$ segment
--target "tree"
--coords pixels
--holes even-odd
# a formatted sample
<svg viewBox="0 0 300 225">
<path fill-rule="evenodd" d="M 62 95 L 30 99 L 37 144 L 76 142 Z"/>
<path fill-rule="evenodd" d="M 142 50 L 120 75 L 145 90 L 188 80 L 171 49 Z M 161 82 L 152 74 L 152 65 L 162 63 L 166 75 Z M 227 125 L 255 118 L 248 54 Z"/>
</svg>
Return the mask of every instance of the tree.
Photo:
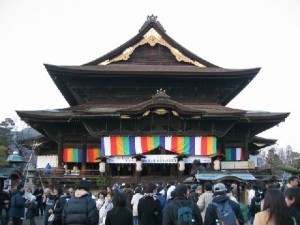
<svg viewBox="0 0 300 225">
<path fill-rule="evenodd" d="M 12 140 L 13 136 L 12 131 L 15 127 L 15 125 L 14 121 L 10 118 L 5 118 L 5 120 L 0 123 L 0 145 L 7 147 L 12 143 Z"/>
<path fill-rule="evenodd" d="M 281 170 L 294 174 L 300 174 L 300 170 L 299 172 L 300 166 L 300 153 L 296 152 L 293 151 L 292 147 L 288 145 L 286 148 L 278 147 L 274 146 L 270 148 L 267 148 L 261 149 L 259 156 L 259 166 L 261 167 L 265 167 L 268 165 L 269 170 L 270 169 Z"/>
<path fill-rule="evenodd" d="M 2 145 L 0 145 L 0 165 L 8 165 L 8 162 L 6 160 L 8 156 L 7 152 L 8 152 L 6 147 Z"/>
<path fill-rule="evenodd" d="M 29 127 L 24 123 L 20 123 L 21 127 L 17 127 L 16 123 L 13 119 L 9 118 L 6 118 L 5 120 L 0 123 L 0 147 L 1 145 L 5 147 L 6 147 L 7 155 L 11 154 L 15 151 L 18 151 L 19 155 L 22 156 L 26 155 L 27 153 L 31 151 L 34 141 L 34 137 L 40 136 L 41 134 Z"/>
</svg>

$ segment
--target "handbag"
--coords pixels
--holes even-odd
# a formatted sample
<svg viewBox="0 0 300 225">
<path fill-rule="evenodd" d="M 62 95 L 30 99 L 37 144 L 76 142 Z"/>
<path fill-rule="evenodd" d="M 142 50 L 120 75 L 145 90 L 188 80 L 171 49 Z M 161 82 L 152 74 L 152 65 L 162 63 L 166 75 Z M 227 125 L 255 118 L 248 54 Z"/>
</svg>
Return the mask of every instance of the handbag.
<svg viewBox="0 0 300 225">
<path fill-rule="evenodd" d="M 55 217 L 55 214 L 53 212 L 48 218 L 48 222 L 53 222 Z"/>
<path fill-rule="evenodd" d="M 53 211 L 51 215 L 50 213 L 50 216 L 48 218 L 48 222 L 53 222 L 55 218 L 55 215 Z M 55 209 L 57 205 L 57 203 L 58 199 L 55 203 L 54 208 Z"/>
</svg>

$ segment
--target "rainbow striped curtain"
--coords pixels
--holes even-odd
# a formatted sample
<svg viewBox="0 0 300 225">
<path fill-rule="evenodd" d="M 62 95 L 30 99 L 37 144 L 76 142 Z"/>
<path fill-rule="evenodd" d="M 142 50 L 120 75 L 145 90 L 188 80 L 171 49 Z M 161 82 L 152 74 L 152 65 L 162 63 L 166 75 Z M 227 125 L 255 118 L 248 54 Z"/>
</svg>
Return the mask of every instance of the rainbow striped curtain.
<svg viewBox="0 0 300 225">
<path fill-rule="evenodd" d="M 63 151 L 63 162 L 76 162 L 80 163 L 84 160 L 83 159 L 82 149 L 76 148 L 64 148 Z"/>
<path fill-rule="evenodd" d="M 236 161 L 243 160 L 243 149 L 241 148 L 225 148 L 226 161 Z"/>
<path fill-rule="evenodd" d="M 169 137 L 161 136 L 140 136 L 136 137 L 132 136 L 111 136 L 107 137 L 101 137 L 101 155 L 104 156 L 130 155 L 141 154 L 148 152 L 160 146 L 161 147 L 167 150 L 178 154 L 197 155 L 211 155 L 217 153 L 217 141 L 216 137 L 190 137 L 168 136 Z"/>
<path fill-rule="evenodd" d="M 87 157 L 86 162 L 89 163 L 98 163 L 101 162 L 97 159 L 96 161 L 96 158 L 100 157 L 100 148 L 88 148 L 87 151 Z"/>
</svg>

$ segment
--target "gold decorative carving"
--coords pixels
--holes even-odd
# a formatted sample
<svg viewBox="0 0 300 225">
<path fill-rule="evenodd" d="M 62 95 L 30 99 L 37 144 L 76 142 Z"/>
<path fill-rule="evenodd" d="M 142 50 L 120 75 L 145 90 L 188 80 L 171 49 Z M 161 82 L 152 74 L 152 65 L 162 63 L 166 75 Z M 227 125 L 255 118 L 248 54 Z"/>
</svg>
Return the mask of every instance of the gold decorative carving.
<svg viewBox="0 0 300 225">
<path fill-rule="evenodd" d="M 159 115 L 163 115 L 169 112 L 167 111 L 169 110 L 167 110 L 163 108 L 159 108 L 154 111 L 154 112 Z"/>
<path fill-rule="evenodd" d="M 101 65 L 107 65 L 114 62 L 121 61 L 121 60 L 125 61 L 129 59 L 131 54 L 133 53 L 136 48 L 143 45 L 148 43 L 149 45 L 153 47 L 157 44 L 167 47 L 170 51 L 175 57 L 177 61 L 181 62 L 181 61 L 192 64 L 198 67 L 206 67 L 206 66 L 196 61 L 194 61 L 184 55 L 177 49 L 173 47 L 161 37 L 157 31 L 153 28 L 151 28 L 143 37 L 143 39 L 133 46 L 128 48 L 124 50 L 122 54 L 110 60 L 106 60 L 98 64 Z"/>
<path fill-rule="evenodd" d="M 128 115 L 121 115 L 121 119 L 130 119 L 130 116 Z"/>
</svg>

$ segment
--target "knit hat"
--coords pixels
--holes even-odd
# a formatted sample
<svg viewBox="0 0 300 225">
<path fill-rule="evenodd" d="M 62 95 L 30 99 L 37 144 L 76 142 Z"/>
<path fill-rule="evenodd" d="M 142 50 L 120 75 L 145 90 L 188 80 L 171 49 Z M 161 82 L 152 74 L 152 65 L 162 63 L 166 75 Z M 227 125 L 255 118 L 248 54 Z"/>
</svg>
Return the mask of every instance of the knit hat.
<svg viewBox="0 0 300 225">
<path fill-rule="evenodd" d="M 77 189 L 83 189 L 87 191 L 88 193 L 90 191 L 91 187 L 91 182 L 87 180 L 81 180 L 77 186 L 76 190 Z"/>
<path fill-rule="evenodd" d="M 196 189 L 198 185 L 196 184 L 192 184 L 191 189 L 194 190 Z"/>
</svg>

